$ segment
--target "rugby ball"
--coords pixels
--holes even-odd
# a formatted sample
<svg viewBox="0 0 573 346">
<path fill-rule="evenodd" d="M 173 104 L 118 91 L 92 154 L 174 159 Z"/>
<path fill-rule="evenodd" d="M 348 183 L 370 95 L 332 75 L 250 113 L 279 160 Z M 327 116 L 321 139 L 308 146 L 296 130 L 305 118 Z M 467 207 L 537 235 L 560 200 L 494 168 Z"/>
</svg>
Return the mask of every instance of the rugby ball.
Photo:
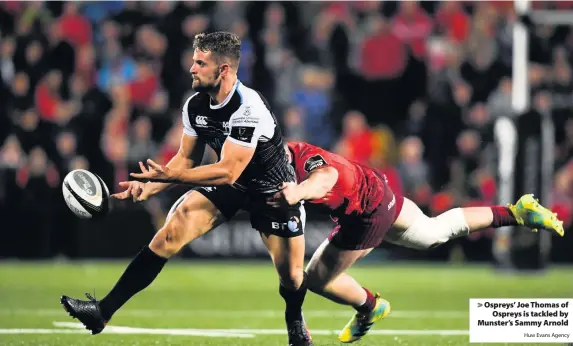
<svg viewBox="0 0 573 346">
<path fill-rule="evenodd" d="M 103 181 L 98 175 L 83 169 L 77 169 L 68 173 L 64 179 L 62 186 L 63 196 L 68 207 L 77 217 L 84 219 L 98 219 L 106 215 L 109 210 L 109 190 Z"/>
</svg>

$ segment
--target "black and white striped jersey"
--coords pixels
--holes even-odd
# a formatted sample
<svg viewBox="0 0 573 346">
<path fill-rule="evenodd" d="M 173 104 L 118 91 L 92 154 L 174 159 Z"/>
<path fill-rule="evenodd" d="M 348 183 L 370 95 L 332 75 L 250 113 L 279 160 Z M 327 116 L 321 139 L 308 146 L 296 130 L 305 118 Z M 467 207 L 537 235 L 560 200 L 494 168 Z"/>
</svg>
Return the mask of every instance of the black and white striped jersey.
<svg viewBox="0 0 573 346">
<path fill-rule="evenodd" d="M 183 129 L 185 134 L 191 136 L 200 136 L 217 154 L 220 161 L 223 143 L 228 140 L 237 144 L 256 149 L 253 157 L 245 170 L 233 186 L 238 189 L 245 191 L 259 193 L 270 193 L 278 191 L 282 182 L 295 182 L 295 173 L 293 167 L 289 165 L 283 145 L 284 144 L 281 129 L 265 98 L 257 91 L 247 87 L 237 81 L 228 97 L 220 104 L 212 105 L 210 97 L 207 93 L 197 93 L 187 99 L 183 107 Z"/>
</svg>

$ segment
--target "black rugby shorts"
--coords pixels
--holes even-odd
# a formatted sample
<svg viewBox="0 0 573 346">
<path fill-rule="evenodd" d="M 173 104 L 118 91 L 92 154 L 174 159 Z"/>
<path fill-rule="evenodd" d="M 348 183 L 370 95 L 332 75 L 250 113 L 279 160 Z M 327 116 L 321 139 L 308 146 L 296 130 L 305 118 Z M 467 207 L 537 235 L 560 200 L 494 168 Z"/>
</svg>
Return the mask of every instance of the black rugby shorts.
<svg viewBox="0 0 573 346">
<path fill-rule="evenodd" d="M 250 221 L 253 228 L 266 235 L 272 234 L 284 238 L 289 238 L 299 236 L 304 234 L 305 220 L 306 216 L 304 206 L 300 204 L 286 208 L 273 208 L 266 204 L 266 200 L 267 196 L 262 195 L 258 196 L 254 196 L 234 188 L 229 185 L 211 187 L 202 187 L 196 188 L 196 191 L 202 194 L 212 202 L 221 212 L 227 220 L 231 220 L 239 210 L 244 210 L 250 213 Z"/>
</svg>

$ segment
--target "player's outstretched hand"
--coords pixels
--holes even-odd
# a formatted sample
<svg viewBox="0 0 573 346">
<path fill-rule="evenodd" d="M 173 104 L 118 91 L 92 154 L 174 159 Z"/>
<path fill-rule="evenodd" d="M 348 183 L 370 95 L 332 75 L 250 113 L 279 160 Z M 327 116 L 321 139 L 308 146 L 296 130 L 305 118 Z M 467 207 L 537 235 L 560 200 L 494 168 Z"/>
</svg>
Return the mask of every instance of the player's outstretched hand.
<svg viewBox="0 0 573 346">
<path fill-rule="evenodd" d="M 145 184 L 138 181 L 125 181 L 119 183 L 119 186 L 126 188 L 124 191 L 117 193 L 111 195 L 111 197 L 116 199 L 123 200 L 130 198 L 132 198 L 134 202 L 137 202 L 147 200 L 149 197 L 149 193 L 145 191 Z"/>
<path fill-rule="evenodd" d="M 148 170 L 140 161 L 141 173 L 130 173 L 130 176 L 137 180 L 147 182 L 147 181 L 158 182 L 168 182 L 174 180 L 173 171 L 166 166 L 161 165 L 156 163 L 152 160 L 148 158 L 147 163 L 149 166 Z"/>
<path fill-rule="evenodd" d="M 119 186 L 127 189 L 123 191 L 110 196 L 115 199 L 124 200 L 130 198 L 132 198 L 134 202 L 144 201 L 148 199 L 151 195 L 148 189 L 145 189 L 145 184 L 141 182 L 137 181 L 125 181 L 119 183 Z M 142 162 L 139 162 L 140 167 L 142 170 L 142 172 L 148 172 L 147 168 L 144 166 Z"/>
<path fill-rule="evenodd" d="M 286 182 L 281 186 L 281 190 L 277 192 L 271 197 L 267 200 L 267 204 L 273 207 L 277 208 L 288 205 L 296 205 L 302 199 L 300 199 L 296 183 L 288 182 L 287 184 Z"/>
</svg>

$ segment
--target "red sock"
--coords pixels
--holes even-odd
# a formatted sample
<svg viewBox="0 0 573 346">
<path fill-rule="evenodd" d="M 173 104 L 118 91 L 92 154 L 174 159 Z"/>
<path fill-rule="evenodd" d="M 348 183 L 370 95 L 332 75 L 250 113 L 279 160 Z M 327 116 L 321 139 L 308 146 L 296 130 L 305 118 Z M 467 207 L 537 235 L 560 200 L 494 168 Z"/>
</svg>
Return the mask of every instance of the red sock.
<svg viewBox="0 0 573 346">
<path fill-rule="evenodd" d="M 518 225 L 518 224 L 513 214 L 509 208 L 504 206 L 493 206 L 491 208 L 493 215 L 493 221 L 490 227 L 498 228 L 498 227 Z"/>
<path fill-rule="evenodd" d="M 369 313 L 375 308 L 376 304 L 376 297 L 367 289 L 363 287 L 367 295 L 366 302 L 360 306 L 354 308 L 360 313 L 365 313 L 363 314 Z"/>
</svg>

